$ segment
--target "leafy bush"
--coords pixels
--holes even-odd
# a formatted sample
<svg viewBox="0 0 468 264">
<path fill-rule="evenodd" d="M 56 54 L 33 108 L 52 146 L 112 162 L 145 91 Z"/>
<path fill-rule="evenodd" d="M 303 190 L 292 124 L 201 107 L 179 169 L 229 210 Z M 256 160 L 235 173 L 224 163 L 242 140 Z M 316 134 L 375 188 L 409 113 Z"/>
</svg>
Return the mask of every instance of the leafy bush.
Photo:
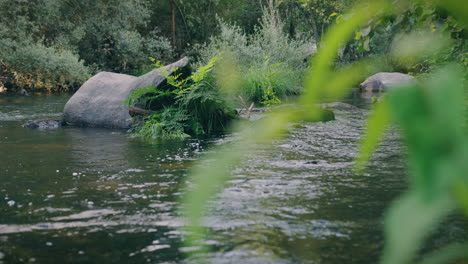
<svg viewBox="0 0 468 264">
<path fill-rule="evenodd" d="M 145 118 L 142 126 L 137 128 L 133 136 L 152 139 L 161 138 L 182 138 L 191 135 L 198 135 L 209 134 L 226 130 L 228 122 L 235 118 L 235 111 L 228 104 L 224 96 L 218 89 L 214 75 L 212 71 L 219 58 L 215 57 L 209 61 L 207 65 L 200 66 L 192 75 L 185 79 L 180 79 L 181 74 L 175 74 L 171 75 L 164 73 L 167 80 L 167 85 L 159 87 L 151 86 L 134 91 L 125 103 L 132 105 L 137 104 L 155 112 L 153 114 Z"/>
<path fill-rule="evenodd" d="M 135 74 L 145 71 L 148 65 L 147 55 L 169 63 L 173 58 L 173 50 L 168 40 L 162 36 L 155 26 L 148 23 L 152 15 L 152 11 L 147 0 L 120 1 L 116 0 L 82 0 L 77 2 L 41 0 L 28 1 L 20 0 L 0 0 L 0 60 L 5 61 L 4 56 L 11 55 L 7 65 L 9 75 L 16 78 L 16 85 L 25 85 L 25 88 L 66 89 L 68 84 L 74 86 L 81 81 L 79 65 L 66 57 L 78 57 L 93 74 L 103 70 L 122 73 Z M 63 66 L 77 72 L 74 77 L 70 72 L 60 72 L 66 81 L 59 81 L 56 88 L 57 78 L 48 75 L 49 68 L 54 68 L 48 60 L 54 60 L 58 58 Z M 37 67 L 33 70 L 25 63 L 15 63 L 19 59 L 28 61 L 37 65 L 36 61 L 43 60 L 44 68 Z M 22 56 L 19 51 L 29 53 Z M 28 58 L 36 55 L 40 56 L 36 58 Z M 43 52 L 47 54 L 50 58 L 44 56 Z M 5 49 L 5 42 L 9 48 Z M 14 77 L 12 72 L 16 73 Z"/>
<path fill-rule="evenodd" d="M 277 97 L 285 97 L 283 96 L 298 94 L 301 88 L 291 83 L 291 79 L 295 80 L 300 79 L 300 72 L 295 72 L 289 69 L 282 67 L 282 63 L 271 64 L 267 58 L 262 64 L 253 66 L 242 76 L 242 84 L 241 95 L 245 98 L 247 98 L 255 102 L 259 102 L 265 106 L 269 106 L 273 104 L 280 103 L 280 99 Z"/>
<path fill-rule="evenodd" d="M 90 32 L 91 36 L 85 37 L 83 41 L 90 41 L 89 45 L 95 45 L 97 41 L 100 47 L 97 49 L 87 45 L 80 48 L 80 55 L 85 59 L 88 64 L 95 64 L 96 68 L 109 71 L 134 74 L 138 75 L 142 74 L 151 69 L 149 64 L 148 55 L 164 62 L 168 62 L 172 60 L 173 56 L 173 51 L 169 40 L 159 35 L 159 31 L 152 31 L 147 36 L 143 36 L 135 30 L 117 29 L 118 30 L 107 32 Z"/>
<path fill-rule="evenodd" d="M 302 80 L 301 76 L 307 68 L 307 58 L 315 52 L 313 42 L 309 39 L 303 39 L 293 38 L 284 32 L 284 27 L 276 11 L 272 13 L 265 10 L 260 26 L 256 27 L 252 35 L 248 35 L 239 27 L 235 25 L 230 25 L 220 19 L 220 35 L 211 38 L 209 44 L 196 47 L 196 51 L 200 63 L 205 63 L 214 56 L 219 56 L 224 57 L 228 51 L 240 66 L 241 77 L 244 84 L 241 87 L 240 92 L 243 96 L 247 96 L 249 100 L 259 103 L 264 101 L 264 97 L 280 97 L 292 94 L 296 94 L 301 90 L 297 88 Z"/>
<path fill-rule="evenodd" d="M 147 59 L 147 55 L 149 55 L 153 58 L 157 58 L 158 61 L 167 62 L 171 62 L 174 58 L 174 51 L 169 40 L 165 37 L 161 36 L 159 30 L 153 30 L 143 39 L 142 44 L 142 49 L 140 52 L 140 57 L 139 61 L 135 65 L 136 69 L 131 72 L 135 75 L 141 75 L 151 70 L 153 65 Z"/>
<path fill-rule="evenodd" d="M 46 47 L 40 44 L 26 44 L 17 48 L 12 48 L 5 44 L 0 52 L 0 61 L 3 65 L 3 75 L 9 76 L 10 81 L 14 86 L 19 87 L 33 89 L 45 89 L 49 91 L 66 90 L 78 87 L 89 77 L 89 71 L 78 57 L 70 51 L 57 49 L 52 47 Z M 8 40 L 4 40 L 3 43 L 7 43 Z"/>
</svg>

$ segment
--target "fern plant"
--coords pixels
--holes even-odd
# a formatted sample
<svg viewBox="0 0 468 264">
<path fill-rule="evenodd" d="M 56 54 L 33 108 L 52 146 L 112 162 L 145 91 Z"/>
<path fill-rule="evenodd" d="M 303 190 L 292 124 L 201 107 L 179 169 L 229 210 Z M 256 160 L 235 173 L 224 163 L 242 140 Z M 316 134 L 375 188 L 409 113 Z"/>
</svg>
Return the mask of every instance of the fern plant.
<svg viewBox="0 0 468 264">
<path fill-rule="evenodd" d="M 137 137 L 149 139 L 153 140 L 158 139 L 168 139 L 185 138 L 190 136 L 185 133 L 187 126 L 187 121 L 190 117 L 186 111 L 176 108 L 172 107 L 168 107 L 161 111 L 162 112 L 155 113 L 145 118 L 144 123 L 133 135 L 133 137 Z"/>
<path fill-rule="evenodd" d="M 180 73 L 170 74 L 161 69 L 160 70 L 167 81 L 167 85 L 163 88 L 151 86 L 134 91 L 124 103 L 132 105 L 137 104 L 147 109 L 154 111 L 154 113 L 143 120 L 143 124 L 135 128 L 134 136 L 137 137 L 153 139 L 160 138 L 184 138 L 190 135 L 200 135 L 209 134 L 226 130 L 228 123 L 236 117 L 234 109 L 230 108 L 219 89 L 213 72 L 216 62 L 221 58 L 217 57 L 213 57 L 207 64 L 199 67 L 192 75 L 183 80 Z M 159 63 L 154 61 L 155 65 Z"/>
</svg>

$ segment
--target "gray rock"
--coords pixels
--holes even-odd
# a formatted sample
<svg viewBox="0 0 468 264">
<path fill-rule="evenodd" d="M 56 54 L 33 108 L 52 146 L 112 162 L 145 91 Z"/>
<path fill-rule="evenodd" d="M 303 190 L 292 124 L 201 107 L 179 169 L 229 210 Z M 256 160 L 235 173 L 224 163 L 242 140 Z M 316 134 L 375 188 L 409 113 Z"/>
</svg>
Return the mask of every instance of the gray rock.
<svg viewBox="0 0 468 264">
<path fill-rule="evenodd" d="M 393 87 L 405 85 L 410 83 L 414 81 L 414 77 L 410 75 L 394 72 L 382 72 L 371 76 L 361 83 L 359 87 L 361 92 L 381 92 Z"/>
<path fill-rule="evenodd" d="M 22 126 L 25 128 L 32 129 L 45 130 L 56 129 L 61 127 L 62 125 L 62 120 L 30 120 Z"/>
<path fill-rule="evenodd" d="M 24 89 L 23 88 L 21 89 L 17 92 L 17 95 L 24 96 L 29 96 L 28 92 Z"/>
<path fill-rule="evenodd" d="M 4 86 L 2 82 L 0 82 L 0 94 L 3 94 L 7 92 L 7 88 Z"/>
<path fill-rule="evenodd" d="M 154 70 L 140 77 L 133 76 L 108 72 L 101 72 L 94 76 L 84 83 L 66 104 L 64 110 L 64 121 L 67 123 L 80 126 L 105 127 L 112 128 L 128 128 L 132 125 L 133 121 L 129 113 L 129 106 L 122 103 L 129 98 L 130 93 L 140 88 L 144 88 L 150 85 L 158 86 L 166 79 L 160 70 Z M 171 73 L 178 69 L 187 69 L 189 62 L 187 57 L 186 57 L 174 63 L 163 67 L 167 73 Z"/>
</svg>

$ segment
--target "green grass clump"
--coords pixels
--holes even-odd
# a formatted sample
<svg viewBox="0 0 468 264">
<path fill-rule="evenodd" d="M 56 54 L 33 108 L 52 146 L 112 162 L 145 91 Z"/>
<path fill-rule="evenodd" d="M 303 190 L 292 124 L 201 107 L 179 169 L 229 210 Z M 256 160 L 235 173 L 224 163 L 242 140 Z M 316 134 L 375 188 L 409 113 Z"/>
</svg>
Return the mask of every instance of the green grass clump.
<svg viewBox="0 0 468 264">
<path fill-rule="evenodd" d="M 294 71 L 290 68 L 282 63 L 270 64 L 267 58 L 262 64 L 253 66 L 242 76 L 242 86 L 241 93 L 242 97 L 254 102 L 257 102 L 265 106 L 269 106 L 280 103 L 280 98 L 291 95 L 295 95 L 299 93 L 301 89 L 297 84 L 298 80 L 300 80 L 300 74 Z"/>
<path fill-rule="evenodd" d="M 0 42 L 0 75 L 9 82 L 14 90 L 22 88 L 33 90 L 64 91 L 77 88 L 90 77 L 89 69 L 84 65 L 84 61 L 80 60 L 78 56 L 70 51 L 54 47 L 47 47 L 41 44 L 29 43 L 17 46 L 14 42 L 9 41 L 3 38 Z"/>
</svg>

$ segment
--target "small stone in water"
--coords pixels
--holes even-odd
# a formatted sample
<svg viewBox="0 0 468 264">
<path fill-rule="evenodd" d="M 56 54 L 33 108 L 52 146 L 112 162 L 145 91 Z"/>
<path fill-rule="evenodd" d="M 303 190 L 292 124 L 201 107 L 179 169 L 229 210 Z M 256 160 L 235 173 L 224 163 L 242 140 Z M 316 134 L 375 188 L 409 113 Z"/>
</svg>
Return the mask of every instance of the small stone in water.
<svg viewBox="0 0 468 264">
<path fill-rule="evenodd" d="M 54 244 L 51 242 L 46 242 L 46 246 L 52 246 Z"/>
<path fill-rule="evenodd" d="M 74 176 L 78 176 L 78 173 L 74 172 L 72 175 Z"/>
<path fill-rule="evenodd" d="M 57 170 L 56 170 L 57 173 L 61 171 Z"/>
<path fill-rule="evenodd" d="M 15 205 L 16 202 L 12 200 L 8 201 L 7 203 L 10 207 Z"/>
<path fill-rule="evenodd" d="M 1 252 L 0 253 L 0 260 L 4 258 L 5 256 L 5 254 Z"/>
<path fill-rule="evenodd" d="M 79 255 L 83 255 L 84 253 L 84 251 L 79 251 L 78 253 Z"/>
</svg>

